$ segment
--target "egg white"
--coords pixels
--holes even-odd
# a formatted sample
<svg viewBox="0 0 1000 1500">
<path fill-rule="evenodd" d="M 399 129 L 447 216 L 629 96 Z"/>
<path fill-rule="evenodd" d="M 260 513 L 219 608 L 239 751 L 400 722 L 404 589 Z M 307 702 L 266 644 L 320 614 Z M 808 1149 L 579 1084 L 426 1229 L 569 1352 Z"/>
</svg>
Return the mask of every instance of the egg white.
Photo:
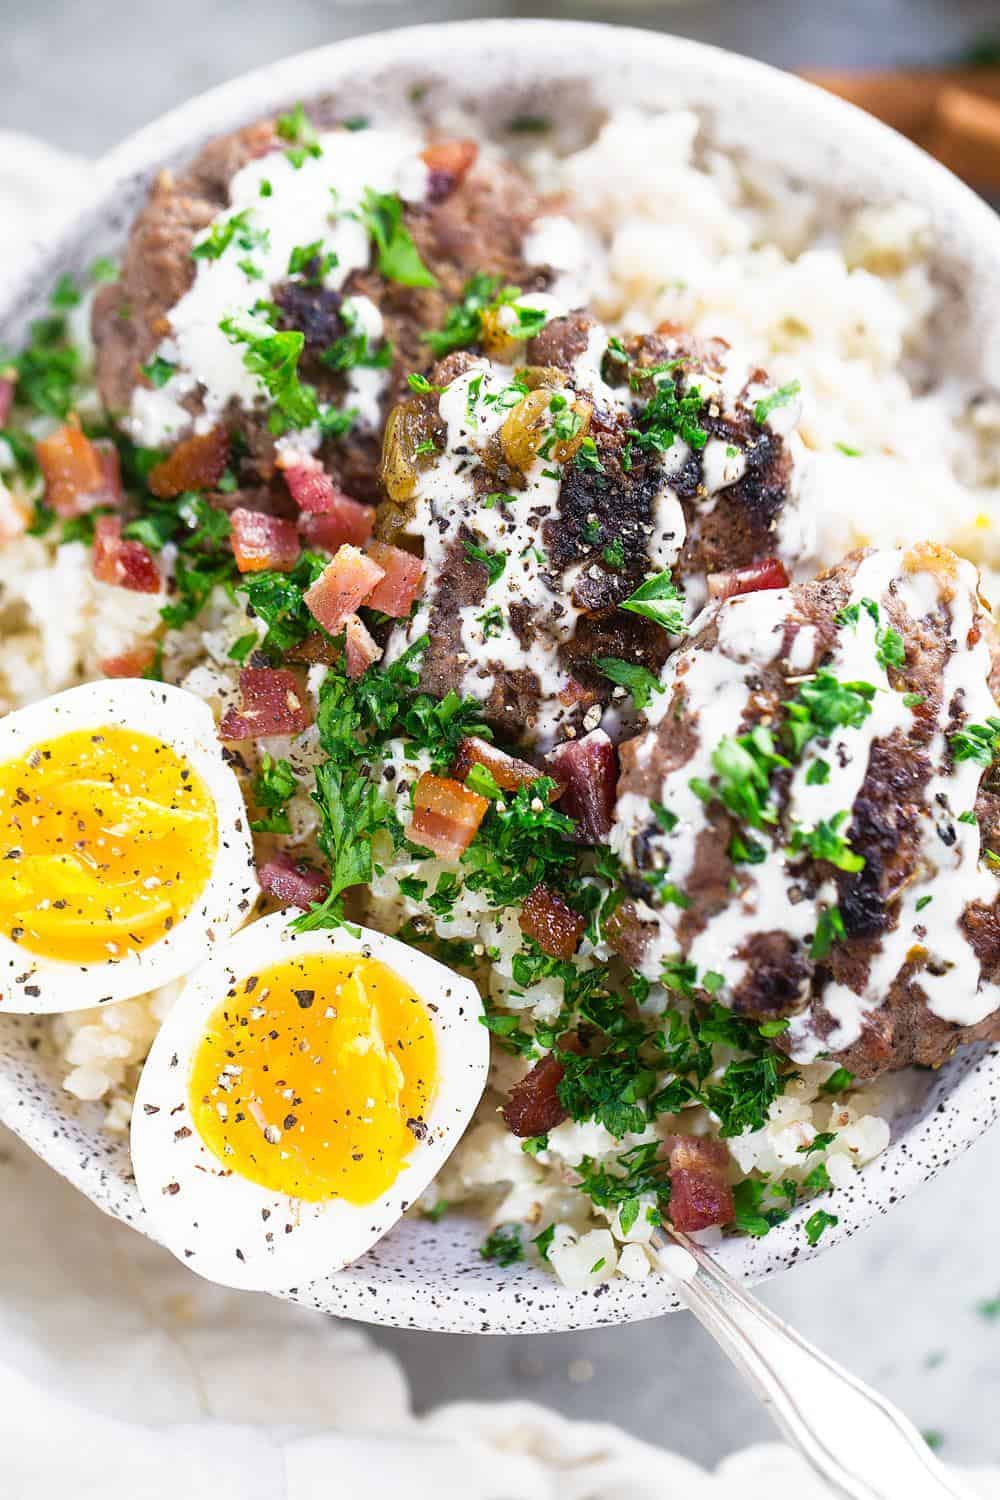
<svg viewBox="0 0 1000 1500">
<path fill-rule="evenodd" d="M 183 976 L 201 963 L 214 944 L 224 940 L 250 916 L 259 894 L 247 814 L 237 778 L 224 760 L 212 711 L 201 699 L 174 686 L 138 679 L 94 682 L 77 687 L 10 714 L 0 722 L 0 764 L 18 758 L 39 744 L 69 732 L 108 727 L 130 728 L 163 741 L 201 777 L 213 800 L 218 830 L 218 846 L 207 883 L 188 914 L 168 932 L 142 950 L 96 962 L 69 962 L 32 953 L 0 932 L 0 1013 L 58 1013 L 135 997 Z"/>
<path fill-rule="evenodd" d="M 214 954 L 189 980 L 157 1037 L 142 1074 L 133 1110 L 131 1148 L 134 1175 L 153 1235 L 196 1272 L 225 1286 L 266 1291 L 290 1291 L 307 1285 L 357 1259 L 390 1229 L 436 1175 L 468 1124 L 485 1087 L 489 1060 L 489 1035 L 480 1021 L 483 1003 L 474 984 L 431 957 L 387 935 L 357 927 L 294 932 L 288 914 L 278 913 L 250 924 Z M 267 1189 L 225 1168 L 199 1137 L 189 1102 L 189 1077 L 207 1020 L 233 987 L 264 968 L 304 956 L 361 952 L 395 970 L 429 1009 L 437 1048 L 437 1089 L 427 1115 L 427 1139 L 416 1142 L 392 1187 L 369 1205 L 354 1205 L 342 1199 L 307 1203 Z"/>
</svg>

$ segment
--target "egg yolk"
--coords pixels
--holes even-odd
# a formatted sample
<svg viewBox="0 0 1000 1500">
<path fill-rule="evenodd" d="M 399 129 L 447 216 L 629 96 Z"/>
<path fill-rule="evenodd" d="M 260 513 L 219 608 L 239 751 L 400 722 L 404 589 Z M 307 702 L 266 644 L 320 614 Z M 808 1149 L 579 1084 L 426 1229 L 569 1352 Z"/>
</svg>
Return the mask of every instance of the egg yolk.
<svg viewBox="0 0 1000 1500">
<path fill-rule="evenodd" d="M 214 801 L 205 783 L 171 747 L 152 736 L 119 726 L 68 732 L 36 745 L 24 755 L 0 765 L 0 931 L 32 953 L 69 962 L 88 963 L 119 959 L 156 942 L 187 914 L 208 882 L 217 851 L 218 835 Z"/>
<path fill-rule="evenodd" d="M 233 1172 L 274 1192 L 313 1202 L 339 1197 L 359 1206 L 373 1202 L 394 1184 L 416 1144 L 427 1137 L 427 1120 L 436 1085 L 437 1051 L 431 1018 L 424 1003 L 394 970 L 361 952 L 318 955 L 284 962 L 240 981 L 208 1020 L 192 1064 L 188 1091 L 196 1128 L 208 1148 Z"/>
</svg>

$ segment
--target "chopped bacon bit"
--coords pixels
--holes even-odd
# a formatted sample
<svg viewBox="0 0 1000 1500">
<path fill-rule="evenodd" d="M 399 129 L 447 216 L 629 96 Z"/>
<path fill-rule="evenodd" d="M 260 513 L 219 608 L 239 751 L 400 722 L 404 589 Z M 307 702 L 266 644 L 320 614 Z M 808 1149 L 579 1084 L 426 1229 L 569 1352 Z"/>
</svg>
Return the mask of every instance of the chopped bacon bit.
<svg viewBox="0 0 1000 1500">
<path fill-rule="evenodd" d="M 421 774 L 414 790 L 413 815 L 407 834 L 411 841 L 445 859 L 456 859 L 469 847 L 490 804 L 488 800 L 471 791 L 455 780 L 428 773 Z"/>
<path fill-rule="evenodd" d="M 557 1090 L 564 1073 L 564 1064 L 551 1052 L 536 1063 L 525 1077 L 514 1085 L 502 1110 L 504 1121 L 514 1136 L 522 1138 L 545 1134 L 567 1118 L 567 1112 L 559 1099 Z M 582 1048 L 576 1034 L 561 1037 L 558 1045 L 561 1051 L 581 1052 Z"/>
<path fill-rule="evenodd" d="M 498 787 L 507 791 L 514 791 L 545 776 L 545 772 L 526 762 L 506 753 L 479 737 L 465 736 L 459 740 L 450 773 L 457 779 L 464 782 L 473 766 L 479 764 L 491 773 Z M 554 791 L 551 800 L 557 796 Z"/>
<path fill-rule="evenodd" d="M 14 397 L 16 382 L 15 378 L 3 375 L 0 379 L 0 428 L 5 425 L 9 416 Z"/>
<path fill-rule="evenodd" d="M 120 654 L 103 659 L 100 663 L 100 670 L 106 678 L 140 678 L 152 664 L 156 656 L 157 648 L 155 642 L 143 642 Z"/>
<path fill-rule="evenodd" d="M 360 678 L 369 666 L 381 658 L 382 650 L 374 640 L 364 624 L 357 615 L 350 615 L 347 619 L 345 627 L 345 656 L 347 675 L 352 679 Z"/>
<path fill-rule="evenodd" d="M 95 526 L 92 571 L 97 580 L 135 592 L 156 593 L 161 589 L 161 579 L 155 560 L 147 547 L 137 540 L 123 539 L 121 535 L 121 519 L 115 516 L 102 515 L 98 517 Z"/>
<path fill-rule="evenodd" d="M 292 568 L 300 555 L 300 543 L 295 523 L 290 520 L 243 508 L 236 508 L 230 514 L 231 530 L 230 541 L 238 569 L 242 573 L 272 569 L 284 572 Z"/>
<path fill-rule="evenodd" d="M 229 454 L 229 438 L 224 428 L 218 427 L 204 434 L 196 434 L 181 441 L 165 459 L 151 469 L 147 478 L 147 484 L 152 493 L 159 498 L 173 498 L 188 490 L 205 490 L 215 488 L 225 471 Z"/>
<path fill-rule="evenodd" d="M 287 852 L 277 852 L 258 868 L 258 877 L 261 888 L 282 905 L 294 906 L 304 910 L 316 902 L 323 901 L 329 890 L 329 881 L 325 875 L 302 860 L 295 860 Z"/>
<path fill-rule="evenodd" d="M 474 163 L 478 154 L 478 146 L 474 141 L 461 139 L 432 143 L 420 153 L 429 170 L 427 195 L 431 202 L 436 202 L 446 197 L 458 186 Z"/>
<path fill-rule="evenodd" d="M 707 575 L 709 596 L 714 599 L 724 599 L 757 591 L 770 590 L 788 587 L 790 580 L 783 562 L 776 557 L 768 557 L 745 567 Z"/>
<path fill-rule="evenodd" d="M 219 728 L 220 738 L 232 741 L 274 735 L 296 735 L 312 722 L 309 707 L 295 674 L 289 670 L 264 668 L 244 668 L 240 674 L 241 707 L 239 711 L 231 708 L 226 711 Z"/>
<path fill-rule="evenodd" d="M 325 471 L 322 464 L 315 456 L 307 454 L 278 456 L 277 467 L 282 469 L 289 492 L 301 511 L 314 514 L 326 512 L 332 509 L 337 492 L 333 480 Z"/>
<path fill-rule="evenodd" d="M 306 636 L 302 641 L 288 648 L 284 653 L 287 659 L 308 664 L 320 663 L 331 664 L 340 658 L 341 653 L 338 645 L 323 632 L 315 631 Z"/>
<path fill-rule="evenodd" d="M 559 700 L 566 708 L 572 708 L 586 704 L 588 706 L 599 700 L 597 692 L 581 683 L 576 679 L 571 677 L 560 691 L 558 695 Z"/>
<path fill-rule="evenodd" d="M 119 495 L 109 486 L 106 466 L 96 445 L 89 440 L 81 430 L 78 419 L 74 416 L 47 437 L 36 442 L 36 456 L 45 482 L 45 501 L 61 518 L 73 518 L 101 506 L 114 504 Z"/>
<path fill-rule="evenodd" d="M 605 842 L 612 827 L 618 776 L 618 759 L 616 750 L 608 735 L 602 729 L 595 729 L 581 739 L 562 743 L 551 752 L 547 759 L 553 775 L 565 786 L 560 798 L 561 810 L 578 822 L 580 838 L 587 844 Z"/>
<path fill-rule="evenodd" d="M 420 589 L 424 574 L 424 565 L 422 560 L 399 548 L 376 541 L 368 550 L 367 554 L 383 571 L 384 575 L 366 601 L 368 606 L 394 618 L 403 618 L 408 615 Z"/>
<path fill-rule="evenodd" d="M 669 1155 L 669 1172 L 671 1187 L 669 1214 L 674 1227 L 685 1233 L 730 1223 L 735 1215 L 734 1199 L 728 1176 L 730 1160 L 728 1150 L 723 1142 L 705 1137 L 675 1135 L 666 1138 L 665 1147 Z"/>
<path fill-rule="evenodd" d="M 298 522 L 300 532 L 306 544 L 335 553 L 341 545 L 348 544 L 362 548 L 370 541 L 374 527 L 375 507 L 362 504 L 336 490 L 330 508 L 321 514 L 303 513 Z"/>
<path fill-rule="evenodd" d="M 521 932 L 536 942 L 543 952 L 555 958 L 568 959 L 575 953 L 586 926 L 585 918 L 570 907 L 563 897 L 542 882 L 532 890 L 524 901 L 519 918 Z"/>
<path fill-rule="evenodd" d="M 384 574 L 383 568 L 355 547 L 344 544 L 338 551 L 324 571 L 304 596 L 305 603 L 314 618 L 331 634 L 336 634 L 343 628 L 348 616 L 355 613 L 360 604 L 367 601 Z"/>
</svg>

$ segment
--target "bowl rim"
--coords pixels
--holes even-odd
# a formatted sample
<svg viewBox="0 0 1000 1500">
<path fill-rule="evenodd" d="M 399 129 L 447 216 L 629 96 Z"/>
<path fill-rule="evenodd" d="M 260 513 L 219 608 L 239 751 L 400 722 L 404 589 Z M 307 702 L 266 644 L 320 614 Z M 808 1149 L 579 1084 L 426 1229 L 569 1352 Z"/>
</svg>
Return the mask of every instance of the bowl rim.
<svg viewBox="0 0 1000 1500">
<path fill-rule="evenodd" d="M 379 74 L 422 65 L 439 74 L 443 58 L 451 71 L 488 50 L 573 57 L 573 66 L 558 68 L 551 77 L 593 76 L 600 62 L 628 68 L 641 55 L 643 69 L 667 79 L 690 70 L 709 104 L 711 89 L 733 86 L 790 128 L 796 116 L 807 116 L 818 147 L 849 140 L 852 155 L 864 150 L 876 157 L 890 179 L 906 185 L 894 197 L 917 195 L 936 217 L 949 244 L 1000 284 L 1000 216 L 941 165 L 881 122 L 802 79 L 720 48 L 663 33 L 599 22 L 511 18 L 438 23 L 373 32 L 279 59 L 197 95 L 136 131 L 97 163 L 99 190 L 93 202 L 15 278 L 0 302 L 0 319 L 16 325 L 50 279 L 50 268 L 77 248 L 88 227 L 104 223 L 122 184 L 150 177 L 164 161 L 192 151 L 205 140 L 298 98 L 312 98 L 359 76 L 371 87 Z M 652 1317 L 680 1305 L 669 1281 L 653 1275 L 638 1283 L 618 1278 L 587 1293 L 570 1292 L 533 1268 L 500 1271 L 475 1256 L 476 1234 L 468 1220 L 443 1220 L 452 1250 L 460 1249 L 469 1264 L 462 1270 L 428 1255 L 428 1230 L 441 1237 L 441 1227 L 404 1220 L 381 1245 L 353 1265 L 294 1295 L 294 1301 L 364 1321 L 436 1331 L 489 1332 L 567 1331 Z M 840 1219 L 814 1248 L 801 1235 L 801 1208 L 764 1240 L 725 1240 L 719 1254 L 730 1272 L 754 1282 L 825 1251 L 873 1221 L 977 1139 L 1000 1114 L 1000 1047 L 968 1049 L 943 1067 L 928 1090 L 921 1115 L 836 1196 Z M 0 1119 L 108 1212 L 146 1229 L 136 1201 L 101 1198 L 106 1169 L 96 1185 L 63 1132 L 48 1130 L 35 1139 L 18 1090 L 0 1068 Z M 386 1257 L 383 1247 L 393 1242 L 398 1253 Z"/>
</svg>

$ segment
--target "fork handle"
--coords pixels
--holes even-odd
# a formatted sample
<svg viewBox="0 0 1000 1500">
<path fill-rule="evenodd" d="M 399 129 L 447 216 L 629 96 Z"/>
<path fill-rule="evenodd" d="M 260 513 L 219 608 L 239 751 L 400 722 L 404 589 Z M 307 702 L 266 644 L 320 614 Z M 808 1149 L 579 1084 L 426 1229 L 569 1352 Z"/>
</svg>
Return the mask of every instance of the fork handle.
<svg viewBox="0 0 1000 1500">
<path fill-rule="evenodd" d="M 850 1500 L 973 1500 L 936 1458 L 913 1424 L 887 1400 L 821 1353 L 723 1271 L 705 1249 L 671 1227 L 654 1235 L 652 1242 L 661 1270 L 675 1282 L 677 1294 L 749 1383 L 781 1431 L 837 1496 Z"/>
</svg>

